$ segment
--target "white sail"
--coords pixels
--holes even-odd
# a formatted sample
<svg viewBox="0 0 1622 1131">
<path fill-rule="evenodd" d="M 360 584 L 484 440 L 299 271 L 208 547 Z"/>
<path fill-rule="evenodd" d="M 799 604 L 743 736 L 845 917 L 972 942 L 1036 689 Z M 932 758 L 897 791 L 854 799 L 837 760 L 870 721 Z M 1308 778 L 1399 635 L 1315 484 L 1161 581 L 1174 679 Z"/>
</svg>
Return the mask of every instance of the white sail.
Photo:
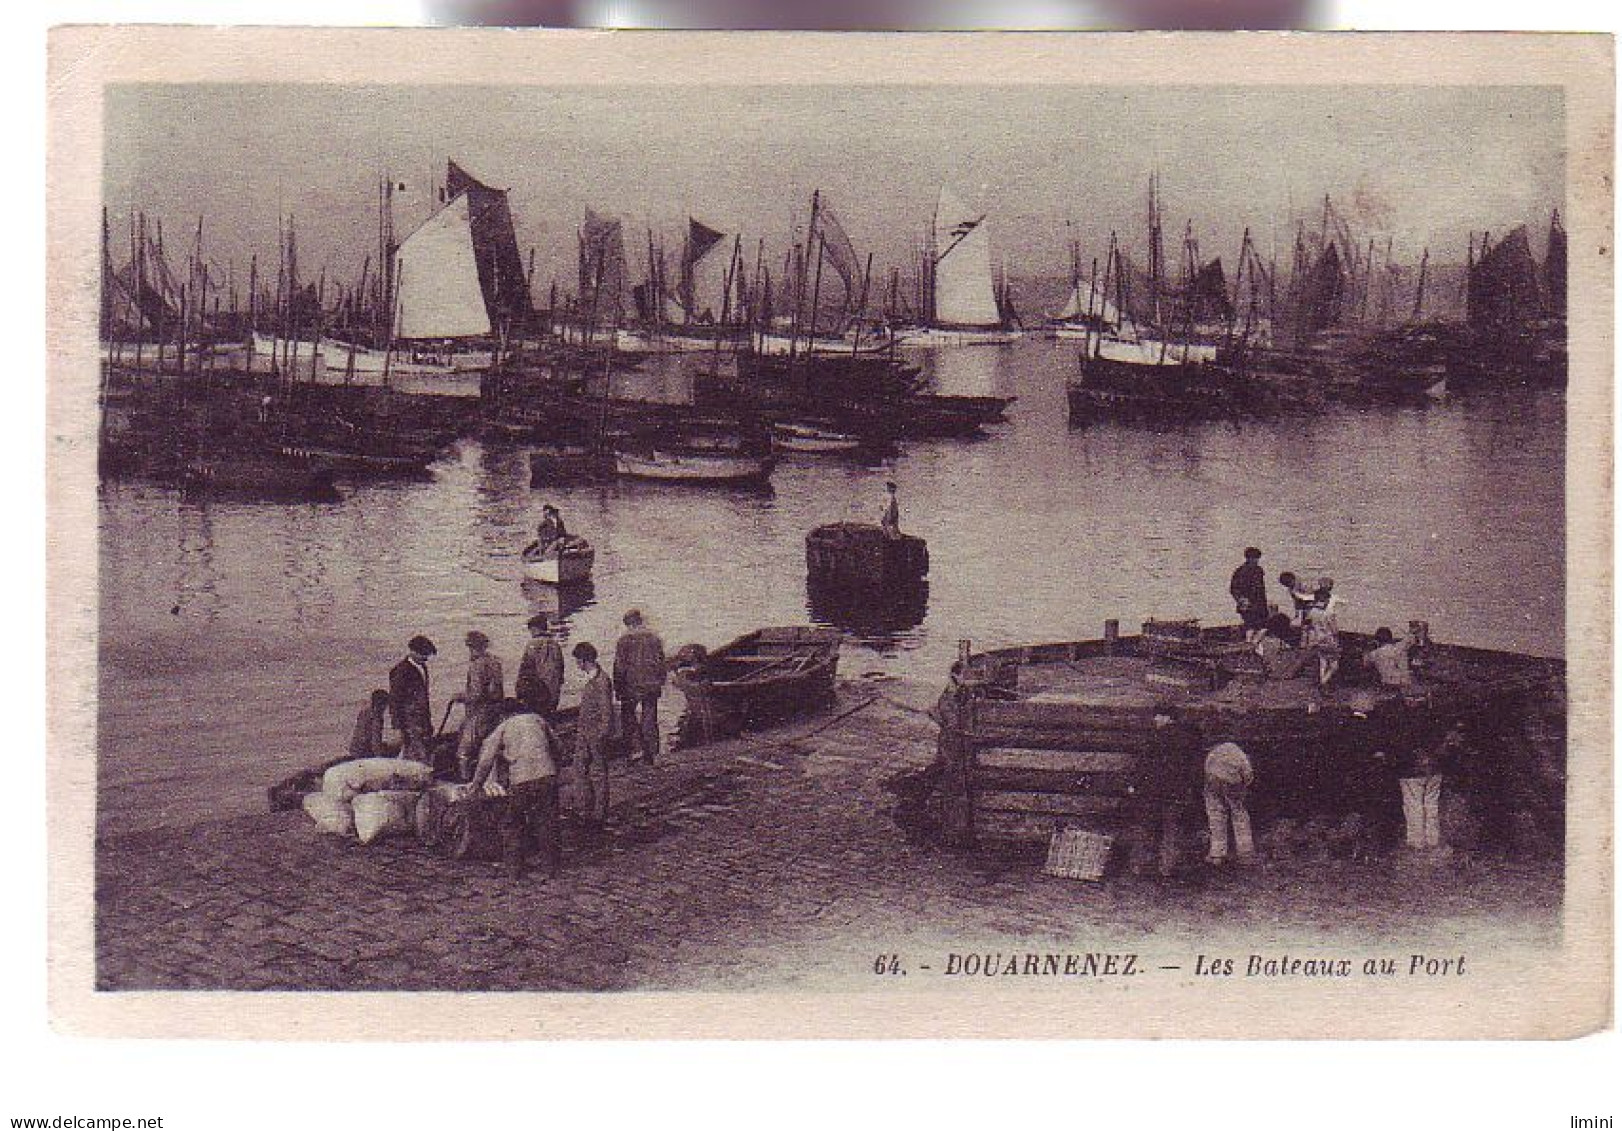
<svg viewBox="0 0 1622 1131">
<path fill-rule="evenodd" d="M 1063 309 L 1054 315 L 1054 320 L 1064 322 L 1092 319 L 1109 326 L 1119 326 L 1122 321 L 1121 314 L 1114 304 L 1102 293 L 1102 289 L 1091 283 L 1078 282 L 1073 289 Z"/>
<path fill-rule="evenodd" d="M 492 329 L 479 275 L 467 195 L 462 193 L 438 210 L 399 245 L 395 257 L 396 300 L 395 339 L 403 340 L 488 336 Z"/>
<path fill-rule="evenodd" d="M 992 276 L 989 234 L 984 214 L 971 210 L 943 186 L 934 221 L 934 320 L 937 325 L 964 327 L 994 327 L 1001 323 Z"/>
</svg>

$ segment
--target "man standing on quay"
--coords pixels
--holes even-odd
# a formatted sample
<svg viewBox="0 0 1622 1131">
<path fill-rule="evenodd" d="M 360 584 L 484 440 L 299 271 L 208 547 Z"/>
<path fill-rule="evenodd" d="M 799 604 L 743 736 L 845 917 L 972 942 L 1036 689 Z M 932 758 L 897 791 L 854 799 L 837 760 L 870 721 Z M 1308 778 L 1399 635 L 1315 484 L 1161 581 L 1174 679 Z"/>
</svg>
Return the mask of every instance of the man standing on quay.
<svg viewBox="0 0 1622 1131">
<path fill-rule="evenodd" d="M 1234 600 L 1246 632 L 1247 640 L 1258 636 L 1267 623 L 1269 612 L 1267 604 L 1267 583 L 1265 573 L 1259 563 L 1262 554 L 1259 548 L 1249 547 L 1244 550 L 1244 563 L 1235 569 L 1230 579 L 1230 594 Z"/>
<path fill-rule="evenodd" d="M 661 751 L 657 706 L 668 672 L 662 641 L 659 636 L 646 627 L 641 613 L 633 608 L 622 618 L 627 630 L 618 640 L 615 651 L 613 682 L 620 705 L 623 731 L 631 744 L 640 747 L 642 760 L 651 766 Z"/>
<path fill-rule="evenodd" d="M 465 640 L 469 653 L 465 690 L 453 697 L 453 702 L 461 702 L 465 708 L 458 748 L 458 762 L 464 776 L 471 774 L 482 743 L 498 721 L 497 712 L 504 698 L 504 677 L 500 660 L 489 653 L 489 638 L 482 632 L 475 630 L 468 633 Z"/>
<path fill-rule="evenodd" d="M 391 669 L 389 675 L 389 709 L 395 726 L 402 734 L 401 757 L 426 764 L 431 764 L 430 738 L 433 726 L 429 698 L 428 661 L 438 650 L 426 636 L 413 636 L 408 645 L 408 655 Z"/>
<path fill-rule="evenodd" d="M 520 663 L 514 687 L 515 697 L 532 711 L 549 720 L 556 710 L 564 677 L 564 662 L 561 648 L 549 631 L 549 619 L 545 613 L 538 613 L 527 621 L 531 637 Z"/>
</svg>

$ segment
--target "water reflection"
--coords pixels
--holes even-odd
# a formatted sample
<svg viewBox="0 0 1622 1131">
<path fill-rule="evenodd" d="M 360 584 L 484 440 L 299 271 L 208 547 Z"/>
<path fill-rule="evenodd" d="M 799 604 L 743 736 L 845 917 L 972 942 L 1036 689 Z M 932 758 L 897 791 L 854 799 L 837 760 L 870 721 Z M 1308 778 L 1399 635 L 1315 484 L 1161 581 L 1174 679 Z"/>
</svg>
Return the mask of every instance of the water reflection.
<svg viewBox="0 0 1622 1131">
<path fill-rule="evenodd" d="M 920 636 L 916 631 L 923 625 L 928 614 L 929 586 L 927 579 L 891 587 L 853 588 L 830 585 L 807 575 L 806 608 L 813 622 L 839 628 L 861 643 L 883 654 L 891 654 Z"/>
<path fill-rule="evenodd" d="M 904 359 L 909 363 L 919 365 L 931 389 L 939 394 L 965 396 L 1007 396 L 1016 394 L 1008 364 L 1013 355 L 1012 347 L 984 345 L 958 348 L 936 349 L 906 353 Z"/>
<path fill-rule="evenodd" d="M 183 503 L 178 509 L 178 546 L 175 600 L 172 611 L 176 615 L 198 615 L 208 621 L 214 620 L 219 612 L 220 600 L 218 588 L 219 576 L 214 557 L 214 533 L 211 515 L 206 505 Z"/>
<path fill-rule="evenodd" d="M 591 580 L 565 585 L 551 585 L 526 577 L 521 583 L 520 589 L 528 605 L 530 617 L 540 612 L 547 615 L 561 641 L 568 639 L 573 615 L 596 605 L 596 587 Z"/>
</svg>

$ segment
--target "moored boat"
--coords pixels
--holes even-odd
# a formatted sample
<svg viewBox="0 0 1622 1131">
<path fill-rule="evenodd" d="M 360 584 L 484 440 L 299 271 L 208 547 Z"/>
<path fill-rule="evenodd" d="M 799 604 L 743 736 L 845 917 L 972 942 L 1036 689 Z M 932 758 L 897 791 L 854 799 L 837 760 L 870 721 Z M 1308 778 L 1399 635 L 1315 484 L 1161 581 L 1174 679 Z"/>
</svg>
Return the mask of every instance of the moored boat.
<svg viewBox="0 0 1622 1131">
<path fill-rule="evenodd" d="M 526 551 L 523 556 L 525 575 L 530 579 L 544 583 L 558 585 L 578 584 L 590 578 L 596 553 L 588 540 L 576 537 L 567 537 L 560 540 L 543 553 Z"/>
<path fill-rule="evenodd" d="M 847 453 L 859 450 L 865 445 L 862 437 L 824 425 L 789 421 L 773 425 L 773 443 L 779 450 L 801 453 L 832 454 Z"/>
<path fill-rule="evenodd" d="M 553 444 L 530 451 L 529 458 L 532 487 L 591 482 L 607 477 L 613 473 L 612 459 L 589 445 Z"/>
<path fill-rule="evenodd" d="M 615 471 L 623 477 L 676 484 L 705 485 L 729 485 L 766 482 L 775 464 L 774 456 L 750 454 L 652 448 L 642 451 L 622 450 L 614 454 Z"/>
<path fill-rule="evenodd" d="M 334 468 L 329 464 L 273 452 L 244 451 L 200 456 L 188 462 L 183 473 L 184 486 L 194 489 L 228 491 L 281 496 L 302 496 L 328 494 L 334 489 Z"/>
<path fill-rule="evenodd" d="M 841 636 L 836 629 L 806 626 L 760 628 L 712 652 L 692 644 L 678 652 L 672 680 L 688 701 L 690 741 L 704 741 L 736 733 L 745 727 L 763 724 L 813 710 L 833 700 Z"/>
</svg>

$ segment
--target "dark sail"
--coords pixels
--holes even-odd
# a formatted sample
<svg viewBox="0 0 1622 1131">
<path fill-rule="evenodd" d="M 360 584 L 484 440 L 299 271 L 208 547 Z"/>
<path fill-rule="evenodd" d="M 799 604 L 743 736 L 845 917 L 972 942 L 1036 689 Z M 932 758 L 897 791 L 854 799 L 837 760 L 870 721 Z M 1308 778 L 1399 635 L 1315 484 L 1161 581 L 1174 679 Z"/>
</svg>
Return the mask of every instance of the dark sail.
<svg viewBox="0 0 1622 1131">
<path fill-rule="evenodd" d="M 505 325 L 515 329 L 527 327 L 532 319 L 532 307 L 528 285 L 518 247 L 506 190 L 495 189 L 475 179 L 453 161 L 447 161 L 446 195 L 453 200 L 463 193 L 467 194 L 473 242 L 481 288 L 492 327 Z"/>
<path fill-rule="evenodd" d="M 1294 319 L 1298 336 L 1304 338 L 1334 326 L 1339 322 L 1346 289 L 1346 275 L 1337 243 L 1331 242 L 1296 287 Z"/>
<path fill-rule="evenodd" d="M 1234 311 L 1228 292 L 1228 286 L 1221 258 L 1219 257 L 1206 264 L 1197 271 L 1191 283 L 1186 299 L 1189 323 L 1196 324 L 1230 323 L 1234 318 Z"/>
<path fill-rule="evenodd" d="M 717 263 L 709 268 L 708 274 L 715 277 L 702 281 L 698 280 L 699 266 L 724 238 L 723 234 L 690 217 L 688 234 L 683 247 L 678 284 L 678 298 L 688 320 L 694 322 L 714 323 L 721 319 L 724 312 L 721 308 L 725 303 L 725 267 Z"/>
<path fill-rule="evenodd" d="M 1547 314 L 1557 317 L 1564 317 L 1567 312 L 1567 246 L 1566 235 L 1557 210 L 1551 220 L 1547 252 L 1543 268 L 1543 279 L 1544 310 Z"/>
<path fill-rule="evenodd" d="M 1527 230 L 1522 224 L 1496 244 L 1486 247 L 1471 267 L 1467 285 L 1467 322 L 1474 329 L 1492 332 L 1513 331 L 1541 310 L 1537 267 L 1532 255 Z"/>
<path fill-rule="evenodd" d="M 629 277 L 621 221 L 597 214 L 588 208 L 580 233 L 579 291 L 582 307 L 598 326 L 614 326 L 623 322 L 627 313 L 626 290 Z"/>
</svg>

